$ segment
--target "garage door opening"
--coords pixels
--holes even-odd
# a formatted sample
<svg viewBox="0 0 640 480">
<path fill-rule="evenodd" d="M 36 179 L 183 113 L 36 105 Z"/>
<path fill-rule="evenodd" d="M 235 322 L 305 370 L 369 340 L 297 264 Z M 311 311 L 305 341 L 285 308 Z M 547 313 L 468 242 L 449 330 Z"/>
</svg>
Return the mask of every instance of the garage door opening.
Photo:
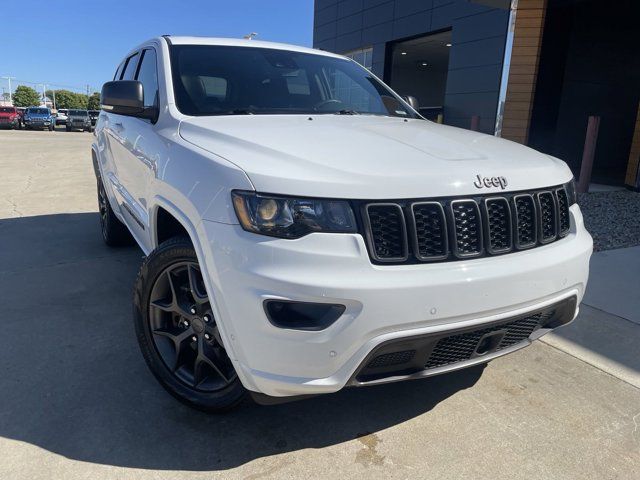
<svg viewBox="0 0 640 480">
<path fill-rule="evenodd" d="M 424 36 L 394 43 L 390 46 L 392 59 L 387 78 L 388 82 L 395 91 L 402 95 L 411 95 L 417 98 L 420 108 L 420 114 L 432 120 L 436 120 L 439 114 L 443 114 L 451 41 L 451 30 L 443 32 Z"/>
<path fill-rule="evenodd" d="M 614 185 L 626 184 L 635 185 L 637 181 L 632 145 L 633 137 L 640 138 L 640 125 L 638 107 L 640 99 L 640 53 L 638 47 L 638 19 L 640 15 L 640 2 L 628 0 L 615 2 L 615 9 L 596 0 L 549 0 L 546 14 L 539 69 L 529 135 L 529 146 L 565 160 L 571 167 L 575 175 L 579 174 L 587 124 L 589 115 L 598 115 L 601 119 L 592 176 L 592 182 Z"/>
</svg>

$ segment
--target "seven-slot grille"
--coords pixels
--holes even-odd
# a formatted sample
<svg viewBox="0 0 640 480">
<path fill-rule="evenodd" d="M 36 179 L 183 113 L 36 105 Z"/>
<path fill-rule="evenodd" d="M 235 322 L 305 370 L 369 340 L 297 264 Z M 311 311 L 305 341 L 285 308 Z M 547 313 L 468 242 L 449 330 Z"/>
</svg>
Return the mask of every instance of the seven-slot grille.
<svg viewBox="0 0 640 480">
<path fill-rule="evenodd" d="M 406 202 L 367 203 L 362 211 L 370 255 L 374 261 L 384 263 L 410 263 L 452 260 L 502 254 L 546 244 L 566 236 L 570 229 L 569 199 L 564 187 L 527 193 L 519 193 L 459 199 L 439 199 L 426 201 Z"/>
</svg>

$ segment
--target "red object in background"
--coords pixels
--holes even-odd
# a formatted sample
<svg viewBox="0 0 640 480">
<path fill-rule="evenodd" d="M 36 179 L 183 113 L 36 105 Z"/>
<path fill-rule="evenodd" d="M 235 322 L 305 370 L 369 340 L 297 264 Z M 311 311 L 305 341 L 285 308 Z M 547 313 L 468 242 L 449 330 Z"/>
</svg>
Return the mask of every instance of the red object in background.
<svg viewBox="0 0 640 480">
<path fill-rule="evenodd" d="M 22 121 L 22 117 L 19 110 L 14 107 L 0 107 L 0 125 L 5 126 L 19 127 Z"/>
</svg>

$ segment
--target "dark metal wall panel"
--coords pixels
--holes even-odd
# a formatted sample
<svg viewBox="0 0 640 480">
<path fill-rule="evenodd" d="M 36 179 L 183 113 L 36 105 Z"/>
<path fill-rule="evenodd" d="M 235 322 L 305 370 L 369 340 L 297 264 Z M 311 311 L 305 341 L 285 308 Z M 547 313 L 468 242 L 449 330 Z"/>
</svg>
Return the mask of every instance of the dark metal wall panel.
<svg viewBox="0 0 640 480">
<path fill-rule="evenodd" d="M 386 69 L 385 58 L 387 43 L 452 28 L 452 40 L 445 105 L 445 117 L 446 123 L 468 128 L 473 115 L 480 115 L 480 130 L 493 134 L 499 92 L 509 11 L 505 9 L 467 0 L 315 0 L 314 47 L 341 53 L 361 48 L 373 47 L 373 72 L 382 77 Z"/>
</svg>

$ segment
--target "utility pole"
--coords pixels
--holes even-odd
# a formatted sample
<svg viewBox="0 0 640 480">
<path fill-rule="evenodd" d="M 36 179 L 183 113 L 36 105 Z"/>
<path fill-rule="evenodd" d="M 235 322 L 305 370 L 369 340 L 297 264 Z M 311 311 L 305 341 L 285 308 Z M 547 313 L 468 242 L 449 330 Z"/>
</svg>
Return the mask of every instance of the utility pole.
<svg viewBox="0 0 640 480">
<path fill-rule="evenodd" d="M 5 76 L 1 78 L 8 80 L 9 90 L 9 100 L 12 105 L 12 95 L 11 80 L 16 78 L 17 77 Z"/>
<path fill-rule="evenodd" d="M 46 95 L 45 90 L 46 86 L 45 84 L 41 84 L 42 88 L 42 102 L 44 107 L 46 107 Z"/>
<path fill-rule="evenodd" d="M 57 110 L 56 103 L 55 92 L 56 91 L 52 89 L 53 101 L 53 106 L 54 110 Z"/>
<path fill-rule="evenodd" d="M 89 106 L 89 91 L 90 87 L 88 83 L 86 86 L 87 103 L 87 110 Z"/>
</svg>

